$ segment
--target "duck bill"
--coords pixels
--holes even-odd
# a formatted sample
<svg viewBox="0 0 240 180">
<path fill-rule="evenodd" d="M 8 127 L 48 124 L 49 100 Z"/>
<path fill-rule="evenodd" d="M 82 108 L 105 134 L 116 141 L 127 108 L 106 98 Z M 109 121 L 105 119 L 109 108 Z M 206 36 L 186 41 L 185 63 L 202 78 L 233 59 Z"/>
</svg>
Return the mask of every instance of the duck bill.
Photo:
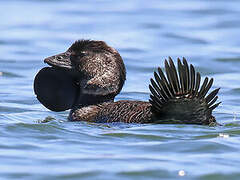
<svg viewBox="0 0 240 180">
<path fill-rule="evenodd" d="M 68 52 L 64 52 L 64 53 L 59 54 L 45 58 L 44 61 L 44 62 L 53 67 L 56 67 L 68 69 L 73 69 L 73 67 L 71 61 L 70 55 L 72 55 Z"/>
</svg>

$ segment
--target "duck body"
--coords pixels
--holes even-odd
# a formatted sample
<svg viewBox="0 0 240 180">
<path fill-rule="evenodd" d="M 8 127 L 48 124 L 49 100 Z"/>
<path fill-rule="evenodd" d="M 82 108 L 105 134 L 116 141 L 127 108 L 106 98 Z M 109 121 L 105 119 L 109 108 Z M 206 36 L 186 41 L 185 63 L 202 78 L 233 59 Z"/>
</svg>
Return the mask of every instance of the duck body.
<svg viewBox="0 0 240 180">
<path fill-rule="evenodd" d="M 123 122 L 130 123 L 150 123 L 153 118 L 154 115 L 151 110 L 151 104 L 148 102 L 138 101 L 134 101 L 120 100 L 122 101 L 112 102 L 108 102 L 95 105 L 85 106 L 87 107 L 77 108 L 78 109 L 70 111 L 69 119 L 73 121 L 87 121 L 101 123 Z"/>
<path fill-rule="evenodd" d="M 108 46 L 105 42 L 101 41 L 80 40 L 75 42 L 66 52 L 45 59 L 45 62 L 51 66 L 47 69 L 43 69 L 36 75 L 34 83 L 34 90 L 40 102 L 46 107 L 54 111 L 61 111 L 71 109 L 69 116 L 69 120 L 74 121 L 86 121 L 100 123 L 122 122 L 129 123 L 168 123 L 172 124 L 176 123 L 185 124 L 200 124 L 207 125 L 217 122 L 212 115 L 212 111 L 221 103 L 214 104 L 218 100 L 217 94 L 220 89 L 216 89 L 208 95 L 207 94 L 213 83 L 213 79 L 205 78 L 203 84 L 200 85 L 201 76 L 191 64 L 190 67 L 184 57 L 182 61 L 178 59 L 178 65 L 176 69 L 172 59 L 165 60 L 165 75 L 161 67 L 154 73 L 154 77 L 150 81 L 149 90 L 151 91 L 149 102 L 123 100 L 114 102 L 114 98 L 122 89 L 126 76 L 125 66 L 120 55 L 115 49 Z M 46 80 L 47 76 L 51 76 L 50 80 Z M 46 88 L 51 89 L 46 92 Z M 55 95 L 60 93 L 60 96 Z M 59 105 L 54 104 L 59 103 Z"/>
<path fill-rule="evenodd" d="M 197 124 L 202 125 L 217 124 L 215 118 L 211 114 L 208 104 L 205 102 L 200 102 L 198 98 L 191 99 L 183 98 L 180 99 L 175 99 L 169 100 L 168 104 L 165 104 L 161 111 L 157 110 L 158 111 L 154 110 L 154 106 L 151 102 L 138 101 L 134 101 L 122 100 L 114 102 L 109 102 L 78 108 L 71 110 L 69 116 L 69 120 L 74 121 L 85 121 L 101 123 L 123 122 L 128 123 L 145 123 L 176 124 Z"/>
</svg>

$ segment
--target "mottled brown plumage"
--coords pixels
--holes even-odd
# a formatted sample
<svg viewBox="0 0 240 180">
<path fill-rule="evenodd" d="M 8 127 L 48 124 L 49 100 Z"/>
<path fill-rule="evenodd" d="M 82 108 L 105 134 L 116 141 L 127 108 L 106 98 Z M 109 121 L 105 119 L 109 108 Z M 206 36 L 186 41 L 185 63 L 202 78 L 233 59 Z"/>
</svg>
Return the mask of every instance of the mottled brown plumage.
<svg viewBox="0 0 240 180">
<path fill-rule="evenodd" d="M 121 101 L 104 103 L 85 107 L 74 110 L 71 112 L 69 118 L 74 121 L 86 121 L 102 123 L 120 122 L 133 123 L 148 123 L 153 122 L 154 115 L 151 110 L 151 105 L 149 102 L 135 101 L 125 101 Z"/>
<path fill-rule="evenodd" d="M 108 46 L 105 42 L 101 41 L 80 40 L 72 44 L 70 48 L 66 52 L 46 58 L 46 59 L 43 61 L 56 68 L 61 68 L 66 70 L 66 75 L 70 75 L 79 85 L 79 96 L 76 102 L 78 105 L 81 104 L 84 106 L 104 102 L 109 101 L 113 101 L 115 96 L 120 92 L 123 86 L 124 82 L 126 78 L 126 73 L 124 64 L 120 55 L 114 48 Z"/>
<path fill-rule="evenodd" d="M 195 72 L 193 65 L 189 65 L 184 57 L 182 61 L 178 58 L 177 69 L 171 58 L 165 61 L 165 75 L 160 67 L 157 72 L 154 72 L 154 78 L 150 80 L 149 88 L 151 93 L 149 102 L 135 101 L 121 101 L 113 102 L 114 98 L 121 90 L 125 80 L 125 68 L 121 57 L 118 52 L 101 41 L 97 41 L 82 40 L 76 42 L 64 53 L 44 59 L 48 64 L 57 69 L 60 68 L 65 75 L 72 78 L 77 85 L 78 94 L 73 96 L 76 100 L 72 102 L 72 106 L 66 105 L 60 105 L 72 109 L 68 119 L 75 121 L 85 121 L 106 123 L 113 122 L 140 123 L 164 123 L 201 124 L 208 125 L 216 122 L 215 118 L 212 116 L 212 112 L 220 103 L 215 104 L 218 98 L 217 95 L 219 89 L 214 90 L 208 96 L 207 94 L 213 83 L 213 79 L 205 78 L 203 84 L 200 86 L 201 74 Z M 51 97 L 53 95 L 40 92 L 40 95 Z M 37 87 L 47 85 L 42 80 Z M 44 76 L 44 72 L 38 76 Z M 42 99 L 48 99 L 45 97 Z"/>
</svg>

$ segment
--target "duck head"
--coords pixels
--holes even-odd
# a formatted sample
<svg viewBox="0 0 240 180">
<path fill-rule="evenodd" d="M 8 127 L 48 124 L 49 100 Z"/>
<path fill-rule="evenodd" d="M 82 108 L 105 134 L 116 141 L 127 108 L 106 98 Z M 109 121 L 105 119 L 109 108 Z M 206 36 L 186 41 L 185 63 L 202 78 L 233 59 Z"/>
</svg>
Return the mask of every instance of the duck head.
<svg viewBox="0 0 240 180">
<path fill-rule="evenodd" d="M 119 53 L 113 48 L 109 46 L 103 41 L 85 40 L 78 40 L 72 44 L 70 48 L 65 52 L 47 58 L 43 61 L 52 67 L 44 68 L 36 75 L 34 83 L 34 90 L 39 101 L 47 108 L 54 111 L 61 111 L 69 109 L 82 107 L 105 102 L 113 101 L 115 97 L 122 89 L 126 76 L 125 66 Z"/>
</svg>

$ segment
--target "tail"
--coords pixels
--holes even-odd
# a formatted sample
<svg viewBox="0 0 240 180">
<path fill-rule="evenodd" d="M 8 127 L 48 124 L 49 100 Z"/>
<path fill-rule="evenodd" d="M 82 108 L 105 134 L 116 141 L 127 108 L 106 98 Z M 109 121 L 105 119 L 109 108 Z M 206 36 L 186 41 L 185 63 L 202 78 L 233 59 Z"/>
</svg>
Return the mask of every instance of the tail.
<svg viewBox="0 0 240 180">
<path fill-rule="evenodd" d="M 209 81 L 208 77 L 205 78 L 203 83 L 200 87 L 201 76 L 199 72 L 196 73 L 194 68 L 192 64 L 190 64 L 190 68 L 185 58 L 184 57 L 182 62 L 178 57 L 178 73 L 171 58 L 169 56 L 169 61 L 165 60 L 165 65 L 166 77 L 161 68 L 158 68 L 158 73 L 154 71 L 154 81 L 152 78 L 149 86 L 150 92 L 151 90 L 150 100 L 149 100 L 152 105 L 152 110 L 156 120 L 153 122 L 160 123 L 170 123 L 193 124 L 199 124 L 206 125 L 217 124 L 212 112 L 221 102 L 215 103 L 218 98 L 217 94 L 220 88 L 214 90 L 206 96 L 213 83 L 213 77 Z"/>
</svg>

